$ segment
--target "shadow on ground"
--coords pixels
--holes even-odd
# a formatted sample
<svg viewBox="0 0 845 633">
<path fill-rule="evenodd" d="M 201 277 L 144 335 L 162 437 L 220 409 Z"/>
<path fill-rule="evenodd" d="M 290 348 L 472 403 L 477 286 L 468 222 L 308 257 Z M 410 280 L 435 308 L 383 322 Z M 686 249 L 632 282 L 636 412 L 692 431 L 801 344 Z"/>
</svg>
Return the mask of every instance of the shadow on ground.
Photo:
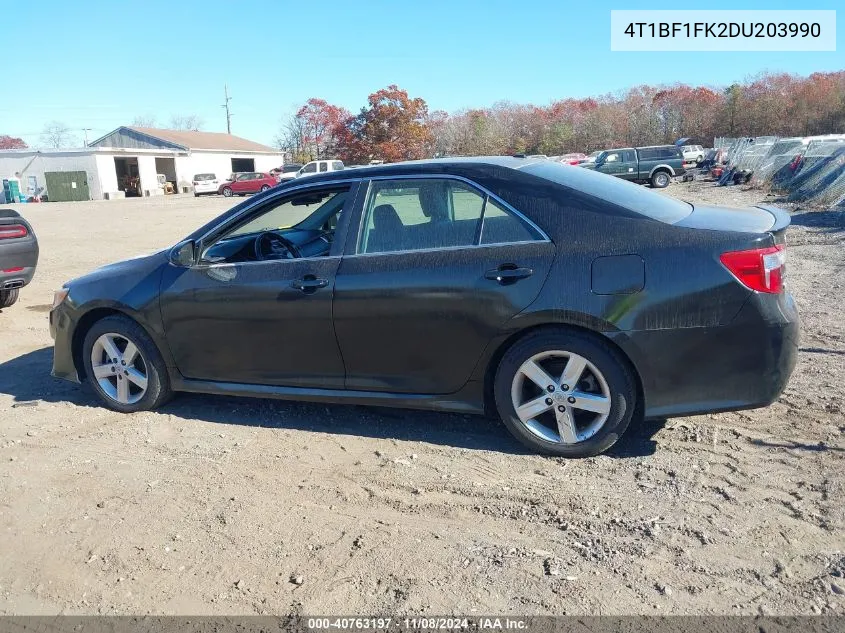
<svg viewBox="0 0 845 633">
<path fill-rule="evenodd" d="M 791 221 L 793 225 L 826 229 L 824 232 L 829 233 L 845 231 L 845 210 L 833 210 L 829 211 L 802 211 L 792 214 Z"/>
<path fill-rule="evenodd" d="M 516 441 L 499 421 L 484 417 L 353 405 L 320 404 L 267 399 L 241 398 L 182 393 L 158 411 L 184 419 L 267 428 L 292 429 L 316 432 L 421 442 L 473 450 L 486 450 L 512 454 L 531 454 Z M 56 379 L 51 376 L 52 348 L 46 347 L 23 355 L 0 364 L 0 393 L 10 394 L 14 399 L 13 407 L 36 401 L 56 403 L 66 402 L 81 407 L 100 407 L 99 400 L 90 388 Z M 662 426 L 662 422 L 645 422 L 631 427 L 623 440 L 607 453 L 610 457 L 629 458 L 648 456 L 655 452 L 656 444 L 652 437 Z"/>
</svg>

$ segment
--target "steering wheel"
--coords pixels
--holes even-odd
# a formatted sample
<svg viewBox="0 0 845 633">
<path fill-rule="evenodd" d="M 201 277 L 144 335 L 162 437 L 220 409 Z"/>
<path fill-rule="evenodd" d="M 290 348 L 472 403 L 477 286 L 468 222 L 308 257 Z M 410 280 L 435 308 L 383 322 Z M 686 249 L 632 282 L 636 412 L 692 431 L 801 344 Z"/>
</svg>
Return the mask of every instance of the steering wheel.
<svg viewBox="0 0 845 633">
<path fill-rule="evenodd" d="M 287 238 L 277 232 L 271 231 L 265 231 L 256 238 L 254 244 L 255 257 L 260 261 L 271 260 L 301 258 L 302 254 L 297 245 Z"/>
</svg>

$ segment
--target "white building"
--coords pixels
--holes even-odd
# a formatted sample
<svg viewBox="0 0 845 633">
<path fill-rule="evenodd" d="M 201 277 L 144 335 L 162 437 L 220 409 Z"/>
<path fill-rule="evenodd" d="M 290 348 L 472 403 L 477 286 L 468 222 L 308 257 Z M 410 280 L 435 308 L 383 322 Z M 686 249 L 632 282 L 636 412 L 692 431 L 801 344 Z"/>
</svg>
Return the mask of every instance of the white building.
<svg viewBox="0 0 845 633">
<path fill-rule="evenodd" d="M 222 181 L 234 172 L 265 171 L 282 166 L 283 157 L 279 150 L 235 136 L 223 133 L 169 130 L 133 127 L 121 127 L 92 142 L 87 148 L 66 150 L 0 150 L 0 179 L 13 178 L 19 180 L 21 191 L 31 195 L 46 188 L 50 200 L 112 199 L 126 195 L 159 195 L 164 191 L 159 182 L 159 173 L 180 192 L 189 192 L 194 174 L 213 173 Z"/>
</svg>

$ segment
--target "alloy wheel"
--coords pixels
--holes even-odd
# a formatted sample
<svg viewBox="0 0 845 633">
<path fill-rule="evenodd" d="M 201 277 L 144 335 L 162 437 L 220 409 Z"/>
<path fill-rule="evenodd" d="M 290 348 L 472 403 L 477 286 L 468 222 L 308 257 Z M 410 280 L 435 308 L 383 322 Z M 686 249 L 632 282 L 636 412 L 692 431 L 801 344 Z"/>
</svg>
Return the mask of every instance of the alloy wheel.
<svg viewBox="0 0 845 633">
<path fill-rule="evenodd" d="M 114 333 L 105 333 L 96 339 L 91 349 L 91 364 L 94 377 L 103 393 L 111 399 L 120 404 L 134 404 L 143 398 L 147 391 L 148 381 L 147 365 L 138 347 L 125 336 Z"/>
<path fill-rule="evenodd" d="M 547 442 L 566 444 L 576 444 L 592 437 L 603 427 L 609 417 L 611 409 L 610 390 L 604 377 L 595 365 L 580 355 L 561 350 L 543 352 L 530 357 L 519 367 L 512 381 L 511 393 L 512 403 L 518 418 L 528 431 Z"/>
</svg>

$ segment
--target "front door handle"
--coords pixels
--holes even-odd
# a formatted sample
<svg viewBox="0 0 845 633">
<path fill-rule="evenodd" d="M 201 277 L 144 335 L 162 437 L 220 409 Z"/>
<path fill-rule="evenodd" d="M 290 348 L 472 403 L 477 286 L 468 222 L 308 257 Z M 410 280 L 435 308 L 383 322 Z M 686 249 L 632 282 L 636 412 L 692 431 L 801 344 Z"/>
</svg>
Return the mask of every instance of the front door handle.
<svg viewBox="0 0 845 633">
<path fill-rule="evenodd" d="M 488 270 L 485 274 L 486 279 L 494 280 L 503 286 L 531 276 L 534 272 L 532 268 L 524 267 L 519 267 L 513 264 L 504 264 L 495 269 Z"/>
<path fill-rule="evenodd" d="M 313 292 L 320 288 L 328 287 L 329 281 L 326 279 L 318 278 L 313 275 L 306 275 L 302 278 L 291 282 L 291 286 L 303 292 Z"/>
</svg>

